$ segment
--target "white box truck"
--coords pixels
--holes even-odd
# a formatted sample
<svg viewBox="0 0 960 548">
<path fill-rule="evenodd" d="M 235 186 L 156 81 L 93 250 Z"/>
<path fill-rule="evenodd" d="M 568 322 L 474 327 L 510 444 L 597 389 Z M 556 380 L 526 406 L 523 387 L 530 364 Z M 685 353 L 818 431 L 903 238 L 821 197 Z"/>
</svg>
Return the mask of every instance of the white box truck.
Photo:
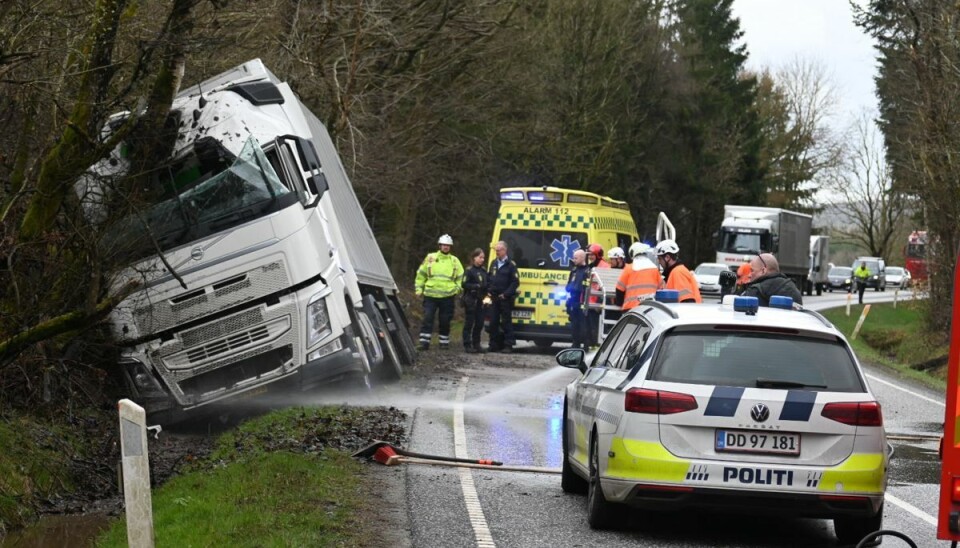
<svg viewBox="0 0 960 548">
<path fill-rule="evenodd" d="M 760 253 L 773 253 L 778 259 L 780 271 L 792 279 L 801 291 L 806 287 L 806 281 L 809 270 L 809 249 L 812 226 L 812 216 L 779 208 L 748 206 L 725 205 L 723 219 L 717 240 L 716 262 L 725 264 L 735 269 Z"/>
<path fill-rule="evenodd" d="M 216 402 L 253 395 L 280 387 L 302 389 L 352 377 L 365 384 L 371 376 L 398 377 L 417 357 L 397 295 L 397 287 L 378 246 L 327 130 L 285 83 L 270 72 L 260 60 L 254 60 L 183 91 L 175 99 L 172 112 L 182 120 L 172 156 L 151 178 L 151 201 L 110 228 L 109 247 L 128 256 L 130 265 L 116 281 L 117 288 L 135 279 L 141 286 L 112 312 L 109 323 L 122 348 L 121 366 L 133 399 L 146 408 L 152 422 L 180 421 L 184 414 Z M 102 181 L 111 174 L 123 174 L 130 152 L 123 144 L 77 184 L 87 212 L 95 216 L 111 198 Z M 113 117 L 113 123 L 128 116 L 122 113 Z"/>
</svg>

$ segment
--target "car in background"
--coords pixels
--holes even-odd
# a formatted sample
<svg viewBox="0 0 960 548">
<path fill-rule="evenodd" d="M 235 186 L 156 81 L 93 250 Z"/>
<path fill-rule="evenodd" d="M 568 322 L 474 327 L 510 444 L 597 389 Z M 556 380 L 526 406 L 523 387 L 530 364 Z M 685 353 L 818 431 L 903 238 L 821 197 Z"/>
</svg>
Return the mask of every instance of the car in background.
<svg viewBox="0 0 960 548">
<path fill-rule="evenodd" d="M 831 292 L 835 289 L 841 289 L 850 293 L 852 285 L 852 277 L 853 269 L 849 267 L 835 266 L 830 269 L 828 276 L 827 290 Z"/>
<path fill-rule="evenodd" d="M 901 288 L 907 288 L 911 285 L 912 279 L 910 272 L 903 267 L 893 266 L 886 266 L 886 281 L 889 286 Z"/>
<path fill-rule="evenodd" d="M 721 292 L 721 287 L 719 280 L 721 272 L 730 271 L 729 267 L 722 263 L 702 263 L 696 267 L 693 273 L 699 285 L 699 289 L 702 295 L 711 295 L 720 296 Z"/>
<path fill-rule="evenodd" d="M 885 291 L 887 283 L 886 278 L 885 262 L 882 258 L 876 257 L 858 257 L 851 266 L 854 271 L 859 267 L 861 263 L 865 263 L 870 275 L 866 281 L 866 288 L 872 288 L 876 291 Z"/>
<path fill-rule="evenodd" d="M 691 513 L 704 509 L 742 512 L 749 520 L 765 515 L 832 519 L 839 543 L 852 545 L 881 527 L 890 456 L 880 405 L 870 390 L 854 352 L 841 332 L 816 312 L 794 308 L 790 297 L 772 297 L 770 307 L 760 307 L 757 298 L 727 296 L 719 307 L 676 302 L 677 292 L 659 291 L 656 301 L 645 301 L 624 314 L 589 361 L 583 349 L 565 349 L 556 356 L 558 365 L 578 369 L 582 374 L 563 391 L 561 487 L 565 492 L 587 494 L 587 522 L 594 530 L 617 526 L 622 507 Z M 670 296 L 673 304 L 659 301 Z"/>
</svg>

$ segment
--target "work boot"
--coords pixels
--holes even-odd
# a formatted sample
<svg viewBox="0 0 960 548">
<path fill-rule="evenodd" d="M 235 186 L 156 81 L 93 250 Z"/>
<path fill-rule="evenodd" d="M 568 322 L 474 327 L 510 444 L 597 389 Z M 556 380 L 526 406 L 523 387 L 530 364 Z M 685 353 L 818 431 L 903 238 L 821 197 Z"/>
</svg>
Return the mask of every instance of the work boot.
<svg viewBox="0 0 960 548">
<path fill-rule="evenodd" d="M 422 351 L 428 351 L 429 349 L 429 344 L 427 344 L 421 343 L 419 346 L 419 350 Z"/>
<path fill-rule="evenodd" d="M 512 346 L 504 346 L 500 352 L 503 353 L 511 353 L 514 351 L 513 350 Z"/>
<path fill-rule="evenodd" d="M 464 351 L 467 353 L 477 353 L 478 351 L 477 349 L 472 346 L 466 345 Z"/>
<path fill-rule="evenodd" d="M 449 349 L 450 344 L 442 344 L 442 342 L 439 346 L 439 349 L 444 351 Z"/>
</svg>

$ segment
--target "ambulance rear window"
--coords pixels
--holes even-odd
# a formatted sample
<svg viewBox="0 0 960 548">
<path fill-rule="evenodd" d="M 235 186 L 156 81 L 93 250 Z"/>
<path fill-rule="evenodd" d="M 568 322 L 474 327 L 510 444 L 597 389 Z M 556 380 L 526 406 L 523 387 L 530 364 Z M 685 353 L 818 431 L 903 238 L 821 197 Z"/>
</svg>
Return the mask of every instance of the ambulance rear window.
<svg viewBox="0 0 960 548">
<path fill-rule="evenodd" d="M 563 194 L 559 192 L 539 191 L 531 191 L 527 193 L 527 197 L 530 202 L 539 203 L 559 203 L 563 201 Z"/>
<path fill-rule="evenodd" d="M 684 331 L 670 333 L 664 338 L 650 375 L 651 380 L 725 386 L 793 389 L 815 391 L 864 392 L 852 355 L 840 341 L 808 337 L 748 332 L 724 332 Z"/>
<path fill-rule="evenodd" d="M 570 193 L 567 197 L 567 203 L 575 203 L 592 204 L 596 205 L 598 202 L 598 198 L 594 197 L 575 194 Z"/>
<path fill-rule="evenodd" d="M 570 268 L 573 254 L 578 249 L 586 249 L 587 243 L 587 234 L 580 232 L 544 230 L 536 229 L 501 229 L 500 237 L 508 246 L 508 255 L 516 264 L 518 268 L 529 268 L 547 270 L 565 270 Z"/>
</svg>

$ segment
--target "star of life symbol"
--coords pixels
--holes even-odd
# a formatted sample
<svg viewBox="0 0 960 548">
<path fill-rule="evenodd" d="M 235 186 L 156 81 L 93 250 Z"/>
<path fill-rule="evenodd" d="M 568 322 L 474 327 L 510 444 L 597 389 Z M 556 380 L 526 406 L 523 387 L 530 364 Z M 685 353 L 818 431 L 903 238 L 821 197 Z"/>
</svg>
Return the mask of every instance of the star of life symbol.
<svg viewBox="0 0 960 548">
<path fill-rule="evenodd" d="M 554 238 L 550 245 L 553 250 L 550 255 L 551 260 L 556 263 L 559 263 L 561 267 L 568 267 L 572 258 L 574 252 L 580 248 L 580 242 L 571 238 L 570 236 L 565 234 L 559 239 Z"/>
</svg>

